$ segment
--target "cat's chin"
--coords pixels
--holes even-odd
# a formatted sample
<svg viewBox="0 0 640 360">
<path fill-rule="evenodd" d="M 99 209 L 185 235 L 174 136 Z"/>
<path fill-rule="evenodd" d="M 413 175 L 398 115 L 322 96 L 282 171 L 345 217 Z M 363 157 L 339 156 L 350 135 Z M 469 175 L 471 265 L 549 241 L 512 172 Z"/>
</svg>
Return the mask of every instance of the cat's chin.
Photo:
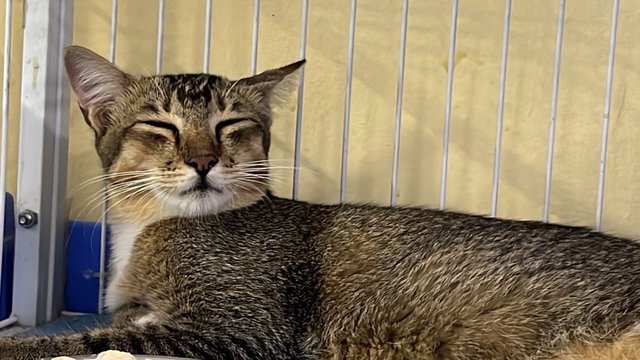
<svg viewBox="0 0 640 360">
<path fill-rule="evenodd" d="M 160 198 L 165 207 L 173 216 L 184 217 L 200 217 L 215 214 L 228 208 L 232 198 L 232 194 L 227 191 L 211 188 L 211 189 L 200 191 L 191 191 L 179 194 L 160 194 Z"/>
</svg>

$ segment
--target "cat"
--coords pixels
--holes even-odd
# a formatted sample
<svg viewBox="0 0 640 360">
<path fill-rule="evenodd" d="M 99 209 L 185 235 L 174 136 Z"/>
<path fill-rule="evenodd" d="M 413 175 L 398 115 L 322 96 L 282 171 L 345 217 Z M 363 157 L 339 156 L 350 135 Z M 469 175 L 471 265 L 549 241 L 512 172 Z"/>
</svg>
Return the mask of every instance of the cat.
<svg viewBox="0 0 640 360">
<path fill-rule="evenodd" d="M 13 360 L 96 353 L 110 349 L 134 353 L 212 359 L 640 359 L 640 244 L 582 228 L 523 221 L 511 221 L 437 210 L 352 204 L 320 205 L 274 197 L 268 190 L 271 111 L 295 92 L 304 60 L 235 81 L 219 76 L 200 74 L 137 76 L 127 74 L 88 49 L 73 45 L 65 53 L 65 66 L 85 120 L 95 133 L 95 146 L 107 175 L 113 245 L 106 305 L 114 315 L 113 325 L 82 333 L 47 337 L 0 339 L 0 359 Z"/>
</svg>

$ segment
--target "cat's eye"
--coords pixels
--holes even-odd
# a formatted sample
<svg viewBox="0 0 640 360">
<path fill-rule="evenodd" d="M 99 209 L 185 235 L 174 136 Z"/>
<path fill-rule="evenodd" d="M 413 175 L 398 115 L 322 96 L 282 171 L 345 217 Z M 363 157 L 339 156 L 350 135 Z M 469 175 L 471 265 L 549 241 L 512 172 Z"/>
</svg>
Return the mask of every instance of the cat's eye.
<svg viewBox="0 0 640 360">
<path fill-rule="evenodd" d="M 157 120 L 139 120 L 133 125 L 138 124 L 142 124 L 162 129 L 169 130 L 172 132 L 177 143 L 179 140 L 179 131 L 177 127 L 173 124 L 170 123 Z"/>
<path fill-rule="evenodd" d="M 251 119 L 245 118 L 236 118 L 234 119 L 230 119 L 222 121 L 215 125 L 215 133 L 219 136 L 221 131 L 223 128 L 242 123 L 246 123 L 246 125 L 251 126 L 253 126 L 259 124 L 255 121 Z"/>
<path fill-rule="evenodd" d="M 161 121 L 155 120 L 142 120 L 137 122 L 138 123 L 169 130 L 176 134 L 179 132 L 176 126 L 173 124 Z"/>
</svg>

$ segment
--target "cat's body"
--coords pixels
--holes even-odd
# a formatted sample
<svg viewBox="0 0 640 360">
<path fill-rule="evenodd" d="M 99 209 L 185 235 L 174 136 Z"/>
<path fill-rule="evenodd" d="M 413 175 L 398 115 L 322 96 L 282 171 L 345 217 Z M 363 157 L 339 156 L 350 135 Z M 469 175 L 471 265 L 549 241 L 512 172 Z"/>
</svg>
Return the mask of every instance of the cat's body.
<svg viewBox="0 0 640 360">
<path fill-rule="evenodd" d="M 178 322 L 187 315 L 194 324 L 219 329 L 208 334 L 214 339 L 220 331 L 244 344 L 236 354 L 258 359 L 260 351 L 273 358 L 350 359 L 501 359 L 545 358 L 576 342 L 611 341 L 640 321 L 640 246 L 630 241 L 606 236 L 582 229 L 529 222 L 514 222 L 452 213 L 415 209 L 395 209 L 372 206 L 324 206 L 279 199 L 272 200 L 202 220 L 169 220 L 151 226 L 141 237 L 127 283 L 134 302 L 159 306 L 158 318 Z M 154 294 L 154 289 L 175 288 L 176 294 Z M 143 352 L 154 352 L 151 343 Z"/>
<path fill-rule="evenodd" d="M 544 359 L 578 342 L 609 342 L 632 329 L 640 319 L 640 245 L 582 229 L 528 222 L 514 222 L 438 211 L 346 205 L 324 206 L 274 198 L 246 208 L 225 212 L 211 218 L 166 220 L 152 225 L 138 238 L 121 284 L 128 295 L 127 302 L 146 308 L 148 323 L 132 325 L 119 322 L 114 333 L 122 332 L 120 341 L 113 341 L 102 329 L 75 342 L 50 340 L 39 355 L 51 354 L 51 349 L 59 349 L 57 354 L 97 352 L 111 347 L 136 353 L 177 355 L 216 359 Z"/>
<path fill-rule="evenodd" d="M 0 340 L 0 360 L 22 360 L 59 355 L 78 355 L 114 349 L 140 354 L 184 356 L 205 359 L 580 359 L 640 359 L 640 244 L 579 228 L 495 219 L 441 211 L 361 205 L 317 205 L 265 196 L 271 103 L 299 63 L 233 82 L 220 77 L 204 75 L 135 78 L 120 71 L 84 48 L 71 48 L 65 62 L 86 120 L 96 132 L 96 146 L 108 176 L 114 243 L 107 302 L 116 319 L 113 326 L 84 333 L 56 337 Z"/>
</svg>

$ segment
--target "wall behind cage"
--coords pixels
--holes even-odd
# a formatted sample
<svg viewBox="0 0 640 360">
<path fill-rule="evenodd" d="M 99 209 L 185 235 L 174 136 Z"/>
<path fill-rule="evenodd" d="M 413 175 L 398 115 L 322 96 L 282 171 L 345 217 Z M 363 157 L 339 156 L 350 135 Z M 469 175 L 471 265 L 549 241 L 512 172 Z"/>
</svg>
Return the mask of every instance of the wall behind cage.
<svg viewBox="0 0 640 360">
<path fill-rule="evenodd" d="M 17 180 L 18 146 L 20 121 L 20 102 L 21 72 L 23 32 L 22 26 L 23 10 L 23 0 L 16 0 L 12 6 L 11 41 L 11 52 L 12 56 L 10 66 L 9 91 L 10 89 L 9 106 L 9 123 L 7 163 L 7 191 L 11 193 L 15 196 L 16 192 Z M 0 39 L 4 39 L 5 35 L 5 25 L 6 3 L 0 4 Z M 0 55 L 0 68 L 4 68 L 5 57 Z M 0 72 L 0 84 L 4 84 L 4 80 L 3 73 Z M 0 88 L 0 95 L 4 91 Z"/>
<path fill-rule="evenodd" d="M 612 0 L 566 1 L 551 202 L 551 221 L 594 226 L 599 160 L 611 18 Z M 513 0 L 508 55 L 499 196 L 497 216 L 540 220 L 544 195 L 546 162 L 559 0 L 529 1 Z M 459 7 L 448 168 L 447 208 L 484 214 L 490 210 L 505 3 L 501 0 L 461 1 Z M 355 202 L 372 201 L 383 204 L 389 203 L 392 169 L 396 96 L 401 32 L 402 0 L 359 0 L 356 17 L 346 200 Z M 439 202 L 451 11 L 451 1 L 410 1 L 400 151 L 398 204 L 437 207 Z M 308 11 L 307 64 L 305 77 L 301 147 L 300 197 L 304 200 L 333 203 L 339 200 L 350 10 L 350 0 L 311 0 Z M 635 41 L 640 23 L 640 2 L 623 1 L 620 12 L 605 194 L 604 229 L 620 234 L 640 237 L 640 229 L 635 223 L 635 213 L 640 210 L 639 160 L 640 116 L 640 50 Z M 213 0 L 210 70 L 233 78 L 250 74 L 251 63 L 254 0 Z M 202 71 L 205 12 L 205 0 L 166 0 L 162 68 L 165 73 Z M 115 62 L 128 72 L 155 73 L 158 0 L 119 0 Z M 259 14 L 258 71 L 282 65 L 299 58 L 302 2 L 287 0 L 262 0 Z M 98 219 L 97 186 L 75 190 L 80 183 L 100 173 L 93 147 L 93 137 L 74 106 L 70 132 L 69 178 L 70 218 Z M 75 42 L 108 56 L 110 43 L 111 2 L 102 0 L 75 1 Z M 295 100 L 276 113 L 271 158 L 286 166 L 293 164 L 296 104 Z M 291 197 L 291 172 L 277 171 L 276 194 Z"/>
<path fill-rule="evenodd" d="M 606 59 L 610 49 L 611 9 L 622 3 L 611 112 L 610 143 L 604 201 L 604 230 L 640 238 L 634 217 L 638 203 L 637 124 L 638 52 L 634 32 L 638 28 L 639 4 L 618 0 L 544 0 L 532 5 L 522 0 L 471 1 L 359 0 L 355 18 L 353 96 L 349 105 L 350 133 L 348 151 L 346 201 L 371 201 L 385 204 L 399 190 L 391 202 L 435 207 L 442 193 L 440 179 L 446 99 L 453 99 L 446 208 L 488 214 L 492 200 L 492 172 L 496 169 L 494 159 L 501 154 L 497 216 L 539 219 L 542 211 L 545 165 L 553 88 L 555 42 L 560 4 L 567 4 L 558 104 L 558 121 L 551 200 L 551 221 L 594 226 L 600 150 L 606 82 L 610 79 L 611 59 Z M 331 1 L 311 0 L 256 0 L 234 1 L 210 0 L 120 0 L 115 62 L 127 70 L 140 73 L 155 73 L 158 29 L 164 34 L 161 54 L 162 72 L 200 71 L 203 67 L 204 20 L 213 13 L 210 69 L 234 77 L 249 74 L 253 44 L 258 44 L 258 69 L 281 65 L 299 57 L 302 4 L 309 3 L 308 59 L 302 128 L 295 128 L 296 106 L 294 101 L 277 113 L 272 156 L 282 165 L 294 162 L 294 139 L 302 140 L 302 172 L 298 189 L 303 199 L 321 202 L 339 201 L 344 118 L 350 23 L 350 7 L 356 0 Z M 42 53 L 57 53 L 57 21 L 45 23 L 43 1 L 14 0 L 11 48 L 14 52 L 10 75 L 0 78 L 11 94 L 9 113 L 9 144 L 8 190 L 16 194 L 16 176 L 20 185 L 19 208 L 40 209 L 41 219 L 60 219 L 47 205 L 58 200 L 54 194 L 40 193 L 39 188 L 57 188 L 39 183 L 38 167 L 56 175 L 52 162 L 39 163 L 39 156 L 17 158 L 20 101 L 24 99 L 63 95 L 41 85 L 55 86 L 55 81 L 41 82 L 42 76 L 55 62 Z M 91 135 L 74 106 L 71 131 L 69 217 L 94 220 L 99 217 L 99 189 L 94 186 L 74 192 L 79 183 L 99 173 Z M 119 1 L 75 1 L 75 42 L 91 47 L 106 56 L 110 51 L 111 4 Z M 95 280 L 98 245 L 96 227 L 91 223 L 81 225 L 96 241 L 87 243 L 87 234 L 69 238 L 69 258 L 68 274 L 81 277 L 84 283 L 67 281 L 67 288 L 98 294 L 84 285 Z M 62 247 L 32 246 L 28 244 L 47 244 L 63 230 L 44 221 L 32 230 L 17 230 L 17 244 L 26 259 L 48 259 L 46 268 L 59 270 Z M 62 289 L 61 279 L 33 272 L 32 261 L 17 262 L 15 274 L 38 286 L 15 297 L 20 319 L 45 316 L 22 299 L 47 297 L 47 303 L 57 299 L 48 289 Z M 401 26 L 409 13 L 402 127 L 397 138 L 393 137 L 398 118 L 396 111 Z M 37 101 L 23 101 L 25 123 L 30 124 L 19 137 L 33 150 L 44 149 L 33 135 L 39 134 Z M 450 57 L 451 4 L 460 2 L 456 52 Z M 503 89 L 505 93 L 503 151 L 495 153 L 496 129 Z M 282 176 L 276 186 L 278 195 L 291 196 L 291 173 L 278 172 Z M 504 50 L 505 4 L 513 4 L 508 49 Z M 58 103 L 45 111 L 47 127 L 58 116 Z M 399 186 L 395 188 L 395 148 L 399 142 Z M 37 41 L 43 24 L 49 24 L 50 41 Z M 24 40 L 29 57 L 22 58 L 23 30 L 37 38 Z M 158 2 L 167 4 L 163 22 L 158 22 Z M 257 37 L 254 5 L 260 2 Z M 211 13 L 204 13 L 205 4 L 214 2 Z M 453 84 L 452 97 L 445 97 L 445 89 Z M 33 16 L 22 17 L 25 9 L 35 10 Z M 79 259 L 74 253 L 97 255 Z M 450 82 L 451 63 L 457 69 Z M 47 317 L 56 307 L 47 305 Z M 302 137 L 294 137 L 294 130 L 301 130 Z M 408 12 L 403 11 L 403 4 L 411 4 Z"/>
</svg>

